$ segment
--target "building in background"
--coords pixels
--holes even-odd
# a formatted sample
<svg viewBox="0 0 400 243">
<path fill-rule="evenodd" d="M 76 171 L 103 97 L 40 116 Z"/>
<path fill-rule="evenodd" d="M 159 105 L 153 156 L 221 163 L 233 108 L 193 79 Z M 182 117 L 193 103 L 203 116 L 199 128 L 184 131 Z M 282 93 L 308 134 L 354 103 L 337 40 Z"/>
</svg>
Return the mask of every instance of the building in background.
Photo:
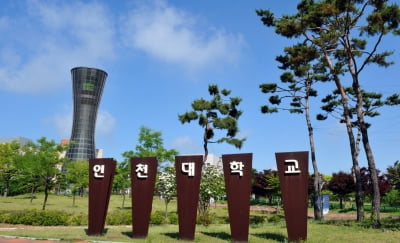
<svg viewBox="0 0 400 243">
<path fill-rule="evenodd" d="M 22 146 L 23 146 L 28 143 L 32 143 L 33 141 L 31 139 L 23 137 L 17 136 L 15 137 L 1 137 L 0 139 L 0 143 L 12 143 L 14 141 L 21 145 Z"/>
<path fill-rule="evenodd" d="M 217 156 L 218 155 L 213 154 L 209 154 L 208 153 L 207 158 L 205 162 L 205 165 L 212 165 L 222 169 L 222 158 Z"/>
<path fill-rule="evenodd" d="M 71 145 L 66 154 L 66 157 L 73 161 L 80 160 L 88 160 L 96 157 L 95 140 L 95 128 L 97 116 L 97 113 L 107 76 L 107 73 L 99 69 L 83 67 L 76 67 L 71 70 L 73 89 L 73 101 L 74 105 L 73 114 L 73 121 L 71 137 Z"/>
</svg>

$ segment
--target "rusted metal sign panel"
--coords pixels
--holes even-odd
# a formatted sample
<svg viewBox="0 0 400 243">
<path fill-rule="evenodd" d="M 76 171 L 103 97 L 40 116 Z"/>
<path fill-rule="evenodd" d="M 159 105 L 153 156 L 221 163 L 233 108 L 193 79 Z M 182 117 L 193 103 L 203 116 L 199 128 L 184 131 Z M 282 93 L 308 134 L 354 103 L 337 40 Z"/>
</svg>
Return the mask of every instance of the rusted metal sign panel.
<svg viewBox="0 0 400 243">
<path fill-rule="evenodd" d="M 144 158 L 131 158 L 131 176 L 132 198 L 132 236 L 135 238 L 143 238 L 147 237 L 148 233 L 150 217 L 152 206 L 154 189 L 157 169 L 158 162 L 156 157 L 146 157 Z"/>
<path fill-rule="evenodd" d="M 178 216 L 179 226 L 179 238 L 183 240 L 194 240 L 195 229 L 199 196 L 200 184 L 203 159 L 203 155 L 193 155 L 189 156 L 175 156 L 175 162 L 177 189 Z"/>
<path fill-rule="evenodd" d="M 104 229 L 105 223 L 111 191 L 114 174 L 116 166 L 116 162 L 110 158 L 104 158 L 100 159 L 89 159 L 89 210 L 88 235 L 99 235 L 103 233 Z"/>
<path fill-rule="evenodd" d="M 232 242 L 248 242 L 249 224 L 250 197 L 251 191 L 252 163 L 252 153 L 246 153 L 244 154 L 227 154 L 222 156 L 224 174 L 227 197 Z"/>
<path fill-rule="evenodd" d="M 289 241 L 302 241 L 307 239 L 307 210 L 308 188 L 308 151 L 302 151 L 300 152 L 292 152 L 276 153 L 275 155 L 282 194 L 283 204 Z"/>
</svg>

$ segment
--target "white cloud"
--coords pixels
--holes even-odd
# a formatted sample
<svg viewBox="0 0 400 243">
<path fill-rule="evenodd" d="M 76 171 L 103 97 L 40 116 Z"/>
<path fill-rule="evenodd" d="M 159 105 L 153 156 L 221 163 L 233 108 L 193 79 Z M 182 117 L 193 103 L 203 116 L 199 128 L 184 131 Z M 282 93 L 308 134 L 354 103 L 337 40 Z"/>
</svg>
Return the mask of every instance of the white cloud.
<svg viewBox="0 0 400 243">
<path fill-rule="evenodd" d="M 98 113 L 97 117 L 96 128 L 96 135 L 101 136 L 107 136 L 111 135 L 114 130 L 116 126 L 116 120 L 109 112 L 102 110 L 101 109 Z"/>
<path fill-rule="evenodd" d="M 172 144 L 172 148 L 175 149 L 181 153 L 188 154 L 193 154 L 197 153 L 202 152 L 202 149 L 198 143 L 194 142 L 191 138 L 187 136 L 182 136 L 184 137 L 179 137 L 174 140 Z"/>
<path fill-rule="evenodd" d="M 65 107 L 61 112 L 57 113 L 54 115 L 45 119 L 44 120 L 43 122 L 44 124 L 54 128 L 59 136 L 62 138 L 66 138 L 69 139 L 71 135 L 72 125 L 72 108 L 70 107 Z"/>
<path fill-rule="evenodd" d="M 208 30 L 203 30 L 199 20 L 190 13 L 167 5 L 165 2 L 157 1 L 154 5 L 142 6 L 132 11 L 130 15 L 123 20 L 123 27 L 124 41 L 128 45 L 142 50 L 154 57 L 165 62 L 179 65 L 187 69 L 187 71 L 196 71 L 205 68 L 213 67 L 217 64 L 225 63 L 235 61 L 238 57 L 243 41 L 241 36 L 227 33 L 223 30 L 208 26 Z"/>
<path fill-rule="evenodd" d="M 0 52 L 0 89 L 23 93 L 35 93 L 50 92 L 61 87 L 70 80 L 69 71 L 74 66 L 98 66 L 114 56 L 114 35 L 113 24 L 105 7 L 94 3 L 67 3 L 56 5 L 61 2 L 52 2 L 30 1 L 23 16 L 3 17 L 0 21 L 0 27 L 6 21 L 13 25 L 7 29 L 12 31 L 5 32 L 4 28 L 0 28 L 0 35 L 9 37 L 0 41 L 2 48 Z"/>
</svg>

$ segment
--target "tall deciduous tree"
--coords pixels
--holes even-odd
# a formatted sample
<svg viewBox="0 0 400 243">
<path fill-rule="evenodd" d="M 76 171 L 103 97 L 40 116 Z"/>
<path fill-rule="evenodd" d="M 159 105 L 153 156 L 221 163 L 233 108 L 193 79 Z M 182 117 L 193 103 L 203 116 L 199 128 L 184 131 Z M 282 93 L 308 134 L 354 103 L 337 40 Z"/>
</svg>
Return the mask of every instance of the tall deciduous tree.
<svg viewBox="0 0 400 243">
<path fill-rule="evenodd" d="M 373 192 L 372 187 L 370 171 L 367 168 L 363 167 L 362 169 L 361 167 L 361 172 L 363 185 L 362 187 L 365 194 L 371 197 Z M 380 172 L 378 170 L 378 176 L 379 188 L 380 194 L 382 197 L 386 195 L 392 188 L 386 175 L 382 174 L 380 176 Z"/>
<path fill-rule="evenodd" d="M 165 204 L 165 219 L 167 219 L 168 215 L 168 205 L 173 198 L 176 197 L 177 192 L 176 191 L 176 175 L 174 167 L 166 167 L 163 171 L 159 172 L 158 175 L 156 183 L 156 187 Z"/>
<path fill-rule="evenodd" d="M 281 64 L 280 68 L 284 70 L 290 70 L 285 72 L 280 76 L 281 84 L 271 83 L 265 83 L 260 85 L 262 92 L 271 94 L 268 99 L 271 106 L 265 105 L 260 108 L 263 113 L 273 113 L 279 110 L 285 110 L 295 114 L 304 114 L 308 131 L 311 154 L 311 158 L 314 174 L 319 175 L 317 163 L 313 129 L 310 112 L 310 97 L 317 97 L 317 92 L 313 87 L 316 82 L 321 81 L 327 81 L 326 75 L 321 75 L 320 66 L 318 62 L 319 53 L 314 47 L 302 43 L 293 46 L 284 48 L 285 54 L 276 58 Z M 314 208 L 314 218 L 319 220 L 322 219 L 322 210 L 317 202 L 320 196 L 321 186 L 320 177 L 316 176 L 314 179 L 313 202 Z M 285 100 L 289 100 L 288 102 L 281 104 Z"/>
<path fill-rule="evenodd" d="M 198 208 L 200 219 L 203 225 L 207 226 L 211 223 L 210 221 L 211 219 L 209 214 L 210 208 L 210 202 L 212 197 L 215 200 L 222 198 L 225 194 L 225 186 L 224 179 L 222 171 L 222 168 L 215 165 L 205 165 L 204 170 L 203 168 L 200 188 L 199 203 Z"/>
<path fill-rule="evenodd" d="M 240 149 L 246 138 L 237 138 L 236 136 L 239 130 L 237 122 L 242 113 L 237 107 L 240 103 L 242 99 L 239 97 L 229 97 L 231 91 L 226 89 L 219 90 L 218 85 L 209 85 L 208 90 L 209 94 L 213 97 L 209 100 L 201 98 L 193 101 L 191 105 L 192 106 L 192 110 L 179 115 L 178 116 L 179 121 L 183 124 L 198 120 L 199 125 L 204 128 L 203 141 L 204 152 L 205 152 L 203 161 L 206 161 L 208 154 L 208 143 L 221 143 L 225 142 L 234 146 Z M 215 140 L 211 140 L 215 137 L 215 129 L 221 130 L 225 130 L 226 134 Z"/>
<path fill-rule="evenodd" d="M 387 169 L 387 171 L 386 175 L 388 179 L 390 184 L 396 189 L 399 191 L 400 191 L 400 161 L 396 161 L 393 166 L 389 166 Z"/>
<path fill-rule="evenodd" d="M 3 197 L 7 197 L 10 187 L 10 183 L 15 176 L 17 175 L 16 162 L 18 155 L 20 152 L 20 145 L 16 142 L 12 142 L 10 143 L 0 143 L 0 178 L 3 183 Z"/>
<path fill-rule="evenodd" d="M 267 184 L 266 189 L 268 193 L 268 195 L 270 206 L 272 203 L 272 198 L 275 197 L 279 197 L 278 199 L 277 212 L 279 211 L 279 207 L 280 207 L 279 203 L 281 195 L 280 183 L 279 179 L 278 172 L 274 170 L 267 170 L 265 175 Z"/>
<path fill-rule="evenodd" d="M 145 126 L 141 126 L 139 133 L 138 143 L 135 147 L 135 150 L 126 151 L 122 154 L 125 159 L 129 161 L 133 157 L 150 157 L 154 156 L 157 157 L 158 161 L 161 163 L 168 161 L 174 161 L 174 156 L 178 154 L 177 150 L 171 149 L 166 149 L 163 144 L 162 131 L 155 131 Z"/>
<path fill-rule="evenodd" d="M 130 184 L 129 173 L 130 175 L 130 159 L 133 157 L 156 157 L 159 162 L 159 167 L 163 167 L 160 165 L 165 162 L 173 162 L 175 157 L 179 153 L 173 149 L 166 149 L 164 145 L 161 131 L 155 131 L 152 129 L 145 126 L 141 126 L 139 132 L 138 143 L 135 147 L 135 150 L 130 150 L 123 153 L 124 161 L 119 163 L 117 168 L 116 175 L 116 180 L 114 183 L 121 191 L 125 201 L 125 192 L 124 188 L 128 187 Z M 160 168 L 161 171 L 165 168 Z"/>
<path fill-rule="evenodd" d="M 29 174 L 33 177 L 31 179 L 38 181 L 39 185 L 43 186 L 45 195 L 42 207 L 43 210 L 45 210 L 47 202 L 49 190 L 51 190 L 57 178 L 57 176 L 60 172 L 59 165 L 60 169 L 65 159 L 60 158 L 60 154 L 66 150 L 65 146 L 55 143 L 53 140 L 49 141 L 44 137 L 37 140 L 38 143 L 29 143 L 23 146 L 23 158 L 21 166 L 19 167 L 23 173 Z"/>
<path fill-rule="evenodd" d="M 261 197 L 265 197 L 267 196 L 267 192 L 266 188 L 267 184 L 265 176 L 265 171 L 257 171 L 254 169 L 253 168 L 252 175 L 252 189 L 251 191 L 253 195 L 257 198 Z"/>
<path fill-rule="evenodd" d="M 400 8 L 395 4 L 388 4 L 388 0 L 323 0 L 316 2 L 312 0 L 303 0 L 297 5 L 298 12 L 293 15 L 285 15 L 278 19 L 274 17 L 273 13 L 267 10 L 261 10 L 257 11 L 265 25 L 275 27 L 276 33 L 288 38 L 302 38 L 304 42 L 314 46 L 320 53 L 322 62 L 326 68 L 327 74 L 334 82 L 340 94 L 344 112 L 344 116 L 349 136 L 352 157 L 356 156 L 354 135 L 352 136 L 351 112 L 348 103 L 348 98 L 342 83 L 342 74 L 348 74 L 351 80 L 351 85 L 355 93 L 356 101 L 356 115 L 361 134 L 362 143 L 366 154 L 373 185 L 372 217 L 375 227 L 380 227 L 380 196 L 374 156 L 369 141 L 367 126 L 363 112 L 363 97 L 361 89 L 360 73 L 370 64 L 375 64 L 382 67 L 387 67 L 393 63 L 386 59 L 393 53 L 388 51 L 379 52 L 379 47 L 384 36 L 391 33 L 399 35 Z M 353 158 L 353 169 L 359 170 L 357 158 Z"/>
<path fill-rule="evenodd" d="M 354 187 L 355 187 L 353 176 L 351 174 L 347 173 L 340 171 L 342 172 L 334 173 L 333 172 L 332 177 L 331 179 L 327 185 L 327 188 L 339 197 L 340 207 L 342 210 L 343 208 L 343 200 L 347 194 L 348 194 L 354 191 Z"/>
<path fill-rule="evenodd" d="M 125 202 L 128 189 L 130 185 L 130 176 L 129 178 L 130 170 L 129 163 L 127 159 L 123 161 L 118 163 L 116 169 L 113 182 L 113 189 L 122 195 L 121 209 L 125 207 Z"/>
<path fill-rule="evenodd" d="M 89 183 L 89 176 L 88 171 L 89 167 L 88 161 L 82 160 L 80 161 L 70 161 L 66 163 L 66 178 L 73 195 L 73 201 L 72 205 L 75 206 L 75 201 L 76 195 L 77 193 L 82 196 L 83 196 L 84 189 L 88 187 Z"/>
</svg>

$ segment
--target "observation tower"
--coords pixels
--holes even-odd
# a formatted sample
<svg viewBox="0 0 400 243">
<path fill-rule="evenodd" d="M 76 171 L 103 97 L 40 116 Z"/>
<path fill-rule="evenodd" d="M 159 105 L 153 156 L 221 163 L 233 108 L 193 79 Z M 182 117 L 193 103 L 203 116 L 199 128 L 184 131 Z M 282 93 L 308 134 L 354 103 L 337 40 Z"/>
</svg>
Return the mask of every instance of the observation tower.
<svg viewBox="0 0 400 243">
<path fill-rule="evenodd" d="M 88 160 L 95 157 L 96 150 L 95 147 L 95 128 L 98 108 L 99 106 L 103 90 L 107 76 L 106 72 L 102 70 L 94 68 L 82 67 L 76 67 L 71 70 L 73 89 L 73 102 L 74 106 L 73 111 L 73 121 L 71 137 L 70 141 L 71 145 L 66 154 L 66 157 L 73 161 L 80 160 Z"/>
</svg>

